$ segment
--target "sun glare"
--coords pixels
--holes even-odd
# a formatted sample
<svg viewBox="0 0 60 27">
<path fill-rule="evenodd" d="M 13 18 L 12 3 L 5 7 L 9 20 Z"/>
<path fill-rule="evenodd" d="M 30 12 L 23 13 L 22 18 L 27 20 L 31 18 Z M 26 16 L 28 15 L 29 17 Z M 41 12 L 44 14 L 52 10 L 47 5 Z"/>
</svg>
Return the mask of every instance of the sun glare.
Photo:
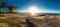
<svg viewBox="0 0 60 27">
<path fill-rule="evenodd" d="M 39 12 L 36 7 L 31 7 L 30 6 L 29 11 L 33 16 L 34 14 Z"/>
</svg>

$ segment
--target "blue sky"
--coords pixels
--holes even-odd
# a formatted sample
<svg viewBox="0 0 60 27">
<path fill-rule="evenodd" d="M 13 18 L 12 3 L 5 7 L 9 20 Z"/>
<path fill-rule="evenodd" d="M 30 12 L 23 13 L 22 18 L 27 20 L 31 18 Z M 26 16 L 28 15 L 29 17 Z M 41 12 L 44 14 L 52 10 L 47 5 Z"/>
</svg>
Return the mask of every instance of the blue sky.
<svg viewBox="0 0 60 27">
<path fill-rule="evenodd" d="M 8 3 L 8 5 L 12 5 L 12 4 L 16 6 L 17 7 L 17 11 L 27 11 L 28 9 L 28 7 L 34 5 L 32 6 L 36 6 L 40 9 L 38 10 L 42 10 L 44 12 L 49 13 L 53 12 L 51 13 L 55 12 L 53 13 L 60 13 L 60 0 L 3 0 Z M 0 0 L 1 2 L 2 0 Z M 4 8 L 4 10 L 5 10 L 5 9 Z"/>
</svg>

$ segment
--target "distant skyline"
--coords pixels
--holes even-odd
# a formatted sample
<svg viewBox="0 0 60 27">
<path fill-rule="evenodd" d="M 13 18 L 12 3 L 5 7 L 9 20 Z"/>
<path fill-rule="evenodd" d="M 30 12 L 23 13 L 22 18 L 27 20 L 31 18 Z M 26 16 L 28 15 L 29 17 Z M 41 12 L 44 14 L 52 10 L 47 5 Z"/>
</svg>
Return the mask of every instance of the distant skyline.
<svg viewBox="0 0 60 27">
<path fill-rule="evenodd" d="M 3 0 L 9 4 L 7 5 L 12 5 L 12 4 L 16 6 L 17 10 L 17 12 L 28 12 L 30 6 L 37 6 L 35 7 L 39 8 L 39 12 L 46 13 L 60 13 L 60 0 Z M 1 3 L 2 0 L 0 0 Z M 8 9 L 3 9 L 6 10 Z"/>
</svg>

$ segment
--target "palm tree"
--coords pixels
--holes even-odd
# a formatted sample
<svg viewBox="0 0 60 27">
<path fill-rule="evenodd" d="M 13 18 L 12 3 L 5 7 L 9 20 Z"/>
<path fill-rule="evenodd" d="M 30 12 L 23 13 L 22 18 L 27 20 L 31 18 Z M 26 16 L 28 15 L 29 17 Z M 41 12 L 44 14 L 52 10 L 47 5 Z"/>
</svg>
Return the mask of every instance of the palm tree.
<svg viewBox="0 0 60 27">
<path fill-rule="evenodd" d="M 7 8 L 8 6 L 9 5 L 5 2 L 3 1 L 1 2 L 0 3 L 0 8 Z"/>
</svg>

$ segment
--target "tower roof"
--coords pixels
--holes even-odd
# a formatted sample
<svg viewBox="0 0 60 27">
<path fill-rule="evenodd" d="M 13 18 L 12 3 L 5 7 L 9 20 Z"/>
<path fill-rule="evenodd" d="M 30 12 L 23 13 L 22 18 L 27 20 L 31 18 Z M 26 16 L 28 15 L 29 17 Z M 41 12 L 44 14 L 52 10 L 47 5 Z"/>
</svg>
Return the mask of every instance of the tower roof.
<svg viewBox="0 0 60 27">
<path fill-rule="evenodd" d="M 17 8 L 13 5 L 10 5 L 12 6 L 8 6 L 11 8 Z"/>
</svg>

